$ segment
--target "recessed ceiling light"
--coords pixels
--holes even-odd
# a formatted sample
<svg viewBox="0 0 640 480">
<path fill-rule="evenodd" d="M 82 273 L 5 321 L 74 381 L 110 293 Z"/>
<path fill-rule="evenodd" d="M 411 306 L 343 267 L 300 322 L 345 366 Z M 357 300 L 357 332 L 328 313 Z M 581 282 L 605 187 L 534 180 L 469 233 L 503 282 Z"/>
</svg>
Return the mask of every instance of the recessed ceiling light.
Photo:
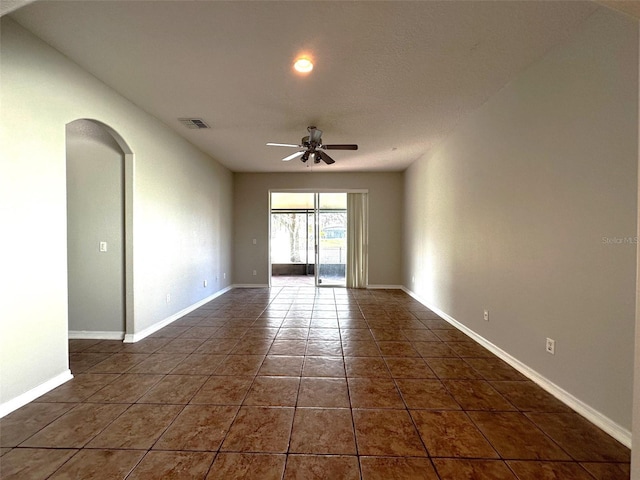
<svg viewBox="0 0 640 480">
<path fill-rule="evenodd" d="M 311 60 L 307 57 L 301 57 L 296 60 L 294 64 L 294 69 L 298 72 L 303 73 L 307 73 L 311 72 L 313 68 L 313 64 Z"/>
</svg>

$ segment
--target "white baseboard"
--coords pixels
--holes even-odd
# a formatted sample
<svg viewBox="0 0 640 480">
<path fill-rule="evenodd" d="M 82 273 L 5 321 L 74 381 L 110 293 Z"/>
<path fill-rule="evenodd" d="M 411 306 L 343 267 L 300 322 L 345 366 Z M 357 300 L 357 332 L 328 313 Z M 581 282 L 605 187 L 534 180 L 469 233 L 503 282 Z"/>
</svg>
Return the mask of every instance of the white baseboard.
<svg viewBox="0 0 640 480">
<path fill-rule="evenodd" d="M 366 289 L 403 289 L 403 285 L 367 285 Z M 232 288 L 267 288 L 270 286 L 267 284 L 235 284 Z M 335 288 L 335 285 L 327 285 L 327 288 Z M 321 284 L 320 287 L 324 287 Z M 274 287 L 278 288 L 279 286 Z"/>
<path fill-rule="evenodd" d="M 109 340 L 123 340 L 125 336 L 125 332 L 107 331 L 68 331 L 68 339 L 86 339 Z"/>
<path fill-rule="evenodd" d="M 186 308 L 143 330 L 132 334 L 124 334 L 124 343 L 135 343 L 143 339 L 184 316 L 216 298 L 231 290 L 234 286 L 228 286 Z"/>
<path fill-rule="evenodd" d="M 484 338 L 436 307 L 423 300 L 417 294 L 402 286 L 402 290 L 437 314 L 453 326 L 483 346 L 566 405 L 630 449 L 632 445 L 632 432 L 618 424 L 600 412 L 596 410 L 542 375 Z"/>
<path fill-rule="evenodd" d="M 29 403 L 73 378 L 71 371 L 69 369 L 32 389 L 0 405 L 0 418 L 1 418 Z"/>
</svg>

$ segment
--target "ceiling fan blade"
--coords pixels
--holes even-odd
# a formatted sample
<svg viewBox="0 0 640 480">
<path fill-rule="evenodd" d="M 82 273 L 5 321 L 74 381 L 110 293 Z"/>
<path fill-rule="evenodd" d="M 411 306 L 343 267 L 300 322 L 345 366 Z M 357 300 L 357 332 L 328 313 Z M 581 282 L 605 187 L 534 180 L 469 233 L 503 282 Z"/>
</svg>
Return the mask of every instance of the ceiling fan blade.
<svg viewBox="0 0 640 480">
<path fill-rule="evenodd" d="M 316 127 L 310 126 L 308 129 L 309 135 L 309 139 L 310 143 L 320 144 L 321 142 L 322 130 L 317 129 Z"/>
<path fill-rule="evenodd" d="M 303 155 L 304 151 L 299 151 L 282 159 L 282 161 L 288 161 L 292 160 L 297 157 Z"/>
<path fill-rule="evenodd" d="M 322 147 L 323 149 L 332 150 L 358 150 L 358 145 L 354 144 L 333 144 L 329 145 L 323 145 Z"/>
<path fill-rule="evenodd" d="M 322 151 L 316 151 L 316 153 L 320 155 L 320 157 L 326 164 L 330 165 L 336 162 L 327 154 Z"/>
<path fill-rule="evenodd" d="M 277 143 L 268 143 L 265 145 L 270 146 L 287 147 L 298 148 L 302 148 L 302 146 L 300 145 L 291 144 Z"/>
</svg>

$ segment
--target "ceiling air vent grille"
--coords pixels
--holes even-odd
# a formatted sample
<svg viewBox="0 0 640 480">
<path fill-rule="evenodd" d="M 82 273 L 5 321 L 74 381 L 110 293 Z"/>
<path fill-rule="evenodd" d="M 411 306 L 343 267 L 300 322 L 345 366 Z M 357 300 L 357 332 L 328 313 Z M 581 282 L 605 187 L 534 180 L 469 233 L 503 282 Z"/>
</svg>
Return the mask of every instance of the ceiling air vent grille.
<svg viewBox="0 0 640 480">
<path fill-rule="evenodd" d="M 179 118 L 178 120 L 185 126 L 190 129 L 207 129 L 212 128 L 200 118 Z"/>
</svg>

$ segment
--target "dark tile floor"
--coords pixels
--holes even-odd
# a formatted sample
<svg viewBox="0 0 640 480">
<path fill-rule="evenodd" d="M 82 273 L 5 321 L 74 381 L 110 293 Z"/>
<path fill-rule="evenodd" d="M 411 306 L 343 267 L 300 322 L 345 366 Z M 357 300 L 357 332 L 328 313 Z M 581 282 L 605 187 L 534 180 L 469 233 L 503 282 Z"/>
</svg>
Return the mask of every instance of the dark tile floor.
<svg viewBox="0 0 640 480">
<path fill-rule="evenodd" d="M 239 289 L 231 291 L 134 345 L 111 341 L 70 340 L 70 361 L 74 379 L 0 420 L 0 475 L 1 479 L 165 479 L 383 479 L 509 479 L 532 480 L 559 479 L 628 479 L 630 452 L 625 448 L 407 295 L 399 291 L 275 287 L 271 289 Z"/>
</svg>

